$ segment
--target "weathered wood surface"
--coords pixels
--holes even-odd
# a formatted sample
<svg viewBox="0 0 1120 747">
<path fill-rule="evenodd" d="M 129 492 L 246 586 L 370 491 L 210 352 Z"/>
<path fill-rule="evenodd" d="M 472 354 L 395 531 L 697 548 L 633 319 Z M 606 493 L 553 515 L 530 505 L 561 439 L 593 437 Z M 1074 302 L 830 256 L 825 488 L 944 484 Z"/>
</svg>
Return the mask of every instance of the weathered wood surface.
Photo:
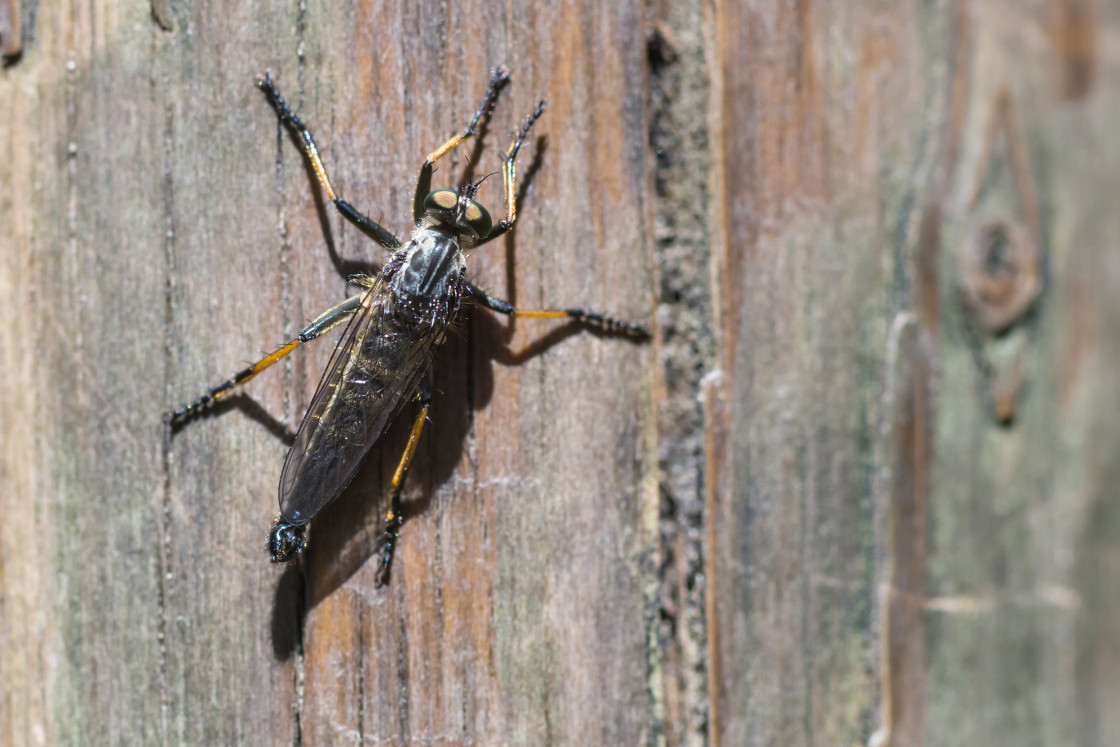
<svg viewBox="0 0 1120 747">
<path fill-rule="evenodd" d="M 0 444 L 0 743 L 101 743 L 918 744 L 1113 744 L 1119 742 L 1120 512 L 1113 487 L 1120 446 L 1118 213 L 1120 10 L 1110 3 L 667 2 L 328 4 L 16 2 L 22 50 L 0 72 Z M 248 386 L 237 402 L 170 434 L 159 416 L 295 331 L 346 293 L 346 278 L 382 254 L 327 207 L 293 141 L 251 82 L 266 68 L 315 133 L 338 191 L 403 234 L 419 159 L 470 116 L 493 63 L 514 71 L 482 143 L 441 166 L 436 180 L 457 181 L 470 157 L 480 173 L 495 169 L 508 134 L 541 94 L 550 106 L 522 160 L 523 202 L 516 234 L 469 258 L 475 280 L 526 307 L 581 304 L 656 322 L 651 345 L 474 313 L 438 358 L 434 410 L 409 481 L 407 521 L 390 587 L 374 588 L 380 498 L 406 433 L 398 427 L 315 529 L 303 564 L 273 568 L 262 551 L 283 456 L 335 339 L 318 342 Z M 496 207 L 501 187 L 490 179 L 483 199 Z"/>
<path fill-rule="evenodd" d="M 708 618 L 714 731 L 722 744 L 850 744 L 873 737 L 877 744 L 1115 744 L 1120 737 L 1117 641 L 1120 607 L 1112 577 L 1120 544 L 1114 483 L 1117 446 L 1117 213 L 1110 205 L 1120 183 L 1114 122 L 1119 109 L 1116 3 L 1059 2 L 839 3 L 715 3 L 713 224 L 720 376 L 707 391 L 713 470 L 707 475 L 715 613 Z M 1029 307 L 1020 301 L 1041 278 L 1042 292 Z M 983 309 L 961 304 L 978 287 Z"/>
</svg>

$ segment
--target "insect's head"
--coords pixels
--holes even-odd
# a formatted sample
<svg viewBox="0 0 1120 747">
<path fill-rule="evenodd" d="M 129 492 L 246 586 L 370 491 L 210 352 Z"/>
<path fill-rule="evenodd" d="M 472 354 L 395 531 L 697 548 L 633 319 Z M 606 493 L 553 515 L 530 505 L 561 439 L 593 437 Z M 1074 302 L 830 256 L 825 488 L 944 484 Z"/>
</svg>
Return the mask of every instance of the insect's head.
<svg viewBox="0 0 1120 747">
<path fill-rule="evenodd" d="M 488 211 L 474 199 L 479 183 L 467 182 L 458 191 L 447 188 L 432 190 L 423 201 L 426 214 L 434 224 L 441 224 L 451 227 L 461 234 L 465 234 L 475 240 L 485 239 L 492 229 L 492 220 Z"/>
</svg>

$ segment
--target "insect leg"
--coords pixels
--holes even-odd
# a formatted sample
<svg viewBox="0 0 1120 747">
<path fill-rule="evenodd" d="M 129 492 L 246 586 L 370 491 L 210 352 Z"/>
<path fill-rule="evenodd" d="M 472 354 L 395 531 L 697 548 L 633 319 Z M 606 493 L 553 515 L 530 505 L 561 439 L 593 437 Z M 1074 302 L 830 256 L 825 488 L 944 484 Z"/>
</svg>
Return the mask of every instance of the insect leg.
<svg viewBox="0 0 1120 747">
<path fill-rule="evenodd" d="M 399 531 L 404 521 L 400 504 L 400 497 L 410 464 L 416 450 L 430 407 L 430 397 L 429 386 L 426 377 L 418 397 L 421 407 L 415 420 L 404 452 L 393 476 L 390 488 L 389 504 L 385 519 L 385 528 L 381 543 L 382 555 L 377 575 L 377 586 L 383 586 L 388 582 L 395 546 L 399 536 Z"/>
<path fill-rule="evenodd" d="M 280 121 L 292 128 L 303 142 L 303 148 L 325 193 L 342 215 L 366 235 L 386 248 L 395 249 L 401 245 L 400 240 L 390 231 L 360 212 L 347 202 L 338 197 L 331 184 L 311 133 L 289 106 L 275 85 L 270 73 L 266 72 L 263 77 L 256 78 L 257 86 L 264 92 L 279 116 Z"/>
<path fill-rule="evenodd" d="M 505 219 L 496 224 L 488 235 L 477 243 L 480 245 L 492 240 L 505 233 L 512 227 L 516 219 L 516 157 L 532 126 L 543 114 L 546 102 L 541 100 L 530 115 L 525 119 L 517 136 L 509 148 L 503 167 L 503 177 L 506 206 L 506 215 Z"/>
<path fill-rule="evenodd" d="M 627 335 L 644 340 L 650 336 L 646 324 L 618 319 L 601 313 L 580 308 L 543 310 L 518 310 L 506 301 L 489 295 L 486 291 L 472 284 L 468 284 L 468 290 L 475 299 L 484 306 L 496 312 L 514 317 L 529 318 L 567 318 L 611 333 Z"/>
<path fill-rule="evenodd" d="M 304 328 L 297 337 L 281 346 L 274 352 L 239 372 L 197 399 L 165 415 L 165 420 L 174 427 L 181 424 L 226 395 L 236 387 L 247 382 L 291 353 L 302 344 L 316 338 L 338 325 L 348 320 L 360 307 L 364 293 L 355 295 L 320 315 Z"/>
<path fill-rule="evenodd" d="M 435 161 L 461 144 L 474 134 L 475 129 L 481 119 L 492 107 L 501 88 L 509 80 L 509 71 L 504 66 L 492 69 L 490 80 L 482 101 L 474 116 L 465 129 L 448 140 L 428 155 L 419 173 L 414 199 L 414 222 L 419 222 L 424 214 L 424 200 L 431 189 L 431 178 Z"/>
</svg>

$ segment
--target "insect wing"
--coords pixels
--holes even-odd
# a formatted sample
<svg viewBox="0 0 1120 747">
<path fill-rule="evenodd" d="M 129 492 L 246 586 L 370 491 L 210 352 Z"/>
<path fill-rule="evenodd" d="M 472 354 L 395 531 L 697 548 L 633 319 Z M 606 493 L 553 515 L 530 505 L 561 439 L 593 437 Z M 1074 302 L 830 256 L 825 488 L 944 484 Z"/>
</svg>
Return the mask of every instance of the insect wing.
<svg viewBox="0 0 1120 747">
<path fill-rule="evenodd" d="M 419 330 L 407 318 L 393 313 L 391 295 L 380 286 L 371 289 L 362 300 L 362 309 L 350 321 L 330 361 L 285 462 L 279 489 L 280 512 L 284 520 L 295 525 L 305 524 L 342 491 L 355 475 L 365 455 L 416 392 L 431 363 L 431 352 L 436 335 L 433 330 Z"/>
</svg>

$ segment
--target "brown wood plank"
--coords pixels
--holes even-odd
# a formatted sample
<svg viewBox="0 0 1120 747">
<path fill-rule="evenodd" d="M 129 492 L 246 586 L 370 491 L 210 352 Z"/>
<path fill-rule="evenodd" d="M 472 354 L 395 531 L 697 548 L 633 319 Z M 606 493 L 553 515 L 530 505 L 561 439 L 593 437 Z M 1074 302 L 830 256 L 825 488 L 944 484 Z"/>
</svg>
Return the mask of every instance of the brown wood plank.
<svg viewBox="0 0 1120 747">
<path fill-rule="evenodd" d="M 1115 412 L 1115 386 L 1095 390 L 1096 365 L 1113 366 L 1114 334 L 1102 326 L 1114 315 L 1113 214 L 1095 196 L 1115 192 L 1117 171 L 1103 166 L 1116 147 L 1102 139 L 1117 90 L 1107 83 L 1117 14 L 1080 1 L 1026 8 L 1016 3 L 889 4 L 730 3 L 715 4 L 714 120 L 718 129 L 714 208 L 720 375 L 708 392 L 712 548 L 709 620 L 714 741 L 721 744 L 794 743 L 955 744 L 1105 744 L 1115 740 L 1116 721 L 1102 704 L 1116 695 L 1115 666 L 1098 648 L 1120 610 L 1099 583 L 1119 540 L 1096 487 L 1110 473 L 1099 455 L 1114 448 L 1113 418 L 1089 416 L 1077 403 L 1093 402 L 1094 413 Z"/>
<path fill-rule="evenodd" d="M 875 711 L 871 652 L 875 570 L 872 487 L 886 316 L 891 304 L 894 211 L 907 209 L 905 193 L 924 154 L 911 148 L 923 132 L 924 62 L 914 42 L 924 22 L 911 7 L 856 3 L 840 6 L 806 3 L 716 3 L 713 106 L 717 141 L 713 193 L 720 379 L 710 396 L 713 461 L 712 532 L 714 615 L 709 624 L 714 744 L 850 744 L 867 738 Z"/>
<path fill-rule="evenodd" d="M 16 299 L 5 340 L 20 385 L 7 389 L 5 417 L 36 436 L 23 442 L 12 429 L 12 501 L 40 494 L 42 503 L 13 504 L 5 531 L 4 661 L 34 688 L 5 690 L 7 741 L 168 741 L 196 743 L 381 740 L 576 739 L 588 734 L 629 743 L 655 732 L 645 646 L 657 614 L 641 575 L 657 536 L 648 530 L 650 418 L 650 347 L 539 324 L 473 319 L 437 368 L 437 407 L 413 472 L 410 513 L 391 588 L 374 591 L 369 546 L 380 528 L 378 496 L 401 439 L 376 452 L 358 486 L 323 517 L 303 573 L 269 566 L 262 551 L 285 447 L 331 350 L 327 341 L 254 383 L 243 399 L 164 438 L 159 415 L 293 332 L 346 291 L 344 275 L 383 256 L 323 205 L 298 151 L 251 81 L 267 67 L 317 135 L 337 186 L 353 202 L 407 235 L 413 178 L 422 156 L 470 116 L 492 64 L 508 63 L 515 74 L 477 159 L 492 171 L 514 125 L 543 93 L 551 105 L 523 162 L 521 226 L 513 238 L 477 253 L 474 274 L 497 293 L 527 307 L 584 305 L 638 318 L 650 317 L 643 28 L 638 6 L 585 5 L 510 14 L 501 6 L 412 5 L 387 18 L 370 6 L 325 9 L 163 3 L 152 20 L 147 5 L 39 8 L 31 46 L 4 81 L 17 100 L 5 141 L 12 165 L 10 214 L 19 214 L 5 276 Z M 38 341 L 47 371 L 17 362 L 29 341 Z M 442 162 L 439 177 L 455 183 L 465 162 Z M 490 180 L 485 198 L 498 211 L 501 181 Z M 35 146 L 27 159 L 19 137 Z"/>
<path fill-rule="evenodd" d="M 277 178 L 281 144 L 274 116 L 253 83 L 253 76 L 297 47 L 295 7 L 249 3 L 199 4 L 171 5 L 173 29 L 154 34 L 160 52 L 158 88 L 162 103 L 161 136 L 165 147 L 164 214 L 174 234 L 167 243 L 165 322 L 170 399 L 165 408 L 194 396 L 292 335 L 309 314 L 287 302 L 289 274 L 284 260 L 296 251 L 284 244 L 281 228 L 281 196 Z M 167 444 L 165 575 L 167 741 L 186 743 L 294 742 L 298 734 L 295 661 L 274 657 L 275 640 L 291 625 L 276 618 L 277 571 L 261 561 L 262 519 L 275 513 L 276 477 L 286 449 L 281 436 L 297 416 L 285 408 L 285 371 L 267 374 L 247 393 L 246 410 L 230 409 L 175 432 Z"/>
<path fill-rule="evenodd" d="M 327 600 L 309 610 L 306 623 L 306 734 L 316 742 L 355 732 L 407 740 L 459 741 L 505 735 L 513 742 L 576 741 L 589 735 L 607 742 L 629 742 L 653 732 L 644 653 L 649 619 L 639 580 L 640 530 L 640 448 L 638 422 L 646 348 L 587 335 L 549 336 L 549 324 L 498 322 L 476 313 L 460 340 L 449 344 L 435 377 L 437 396 L 431 424 L 414 465 L 409 495 L 420 507 L 405 527 L 391 589 L 371 593 L 375 563 L 365 562 L 347 578 L 339 578 L 336 552 L 312 551 L 309 598 Z M 338 98 L 335 121 L 362 122 L 368 104 L 412 113 L 401 126 L 383 133 L 372 117 L 354 142 L 334 139 L 331 157 L 344 165 L 346 195 L 370 194 L 370 210 L 399 225 L 407 210 L 417 158 L 458 128 L 474 108 L 490 64 L 507 62 L 514 81 L 496 110 L 481 168 L 491 171 L 511 129 L 542 93 L 550 105 L 521 170 L 530 177 L 515 238 L 476 252 L 472 265 L 479 283 L 525 307 L 584 304 L 643 318 L 650 309 L 642 196 L 646 188 L 640 17 L 633 6 L 568 6 L 559 10 L 538 5 L 530 16 L 464 5 L 445 19 L 425 9 L 403 11 L 398 22 L 414 35 L 388 46 L 385 68 L 370 70 L 373 97 Z M 377 518 L 365 517 L 365 534 L 353 531 L 354 507 L 327 519 L 348 551 L 370 542 Z M 361 681 L 337 678 L 346 651 L 327 630 L 364 642 L 365 655 L 351 663 Z M 384 485 L 398 452 L 400 437 L 364 473 L 373 485 Z M 368 46 L 364 37 L 349 41 L 349 17 L 324 19 L 339 30 L 347 50 Z M 553 48 L 555 63 L 541 66 L 530 49 Z M 354 76 L 342 66 L 321 74 L 338 76 L 337 91 Z M 453 180 L 461 161 L 442 166 L 439 176 Z M 517 356 L 538 339 L 547 343 L 537 354 Z M 495 182 L 486 195 L 491 207 L 501 203 Z M 450 40 L 442 50 L 422 40 L 443 36 Z M 539 151 L 539 169 L 528 166 Z"/>
</svg>

